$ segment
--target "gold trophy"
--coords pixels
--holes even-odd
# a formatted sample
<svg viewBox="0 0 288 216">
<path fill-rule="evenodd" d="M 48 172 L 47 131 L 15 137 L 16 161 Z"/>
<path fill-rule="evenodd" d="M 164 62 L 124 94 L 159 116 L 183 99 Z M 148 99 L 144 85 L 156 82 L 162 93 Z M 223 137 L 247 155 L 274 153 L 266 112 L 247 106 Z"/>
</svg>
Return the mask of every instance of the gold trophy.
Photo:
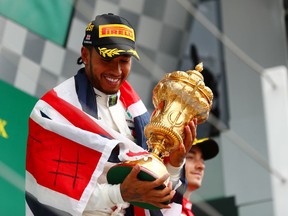
<svg viewBox="0 0 288 216">
<path fill-rule="evenodd" d="M 200 124 L 207 120 L 210 111 L 212 107 L 213 94 L 210 88 L 205 85 L 203 76 L 201 72 L 203 69 L 203 64 L 201 63 L 195 67 L 195 70 L 181 71 L 176 71 L 166 74 L 162 80 L 160 80 L 153 90 L 153 98 L 152 98 L 155 109 L 151 117 L 150 121 L 146 126 L 144 130 L 145 137 L 147 138 L 147 143 L 150 154 L 139 160 L 133 161 L 127 161 L 112 167 L 107 174 L 108 183 L 113 184 L 118 184 L 122 182 L 136 164 L 140 164 L 141 170 L 137 177 L 142 180 L 152 181 L 162 176 L 168 172 L 163 162 L 163 157 L 168 157 L 171 152 L 178 148 L 181 143 L 183 143 L 184 136 L 184 130 L 185 124 L 192 120 L 193 118 L 197 118 L 197 124 Z M 159 209 L 156 206 L 145 203 L 134 202 L 131 204 L 148 209 Z M 168 179 L 159 189 L 166 187 L 170 179 Z"/>
</svg>

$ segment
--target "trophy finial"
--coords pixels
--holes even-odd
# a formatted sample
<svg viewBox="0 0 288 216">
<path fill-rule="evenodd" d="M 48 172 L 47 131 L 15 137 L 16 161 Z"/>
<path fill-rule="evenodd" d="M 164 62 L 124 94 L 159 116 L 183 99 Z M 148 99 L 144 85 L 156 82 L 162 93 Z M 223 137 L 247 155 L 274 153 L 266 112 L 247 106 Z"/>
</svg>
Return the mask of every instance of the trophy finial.
<svg viewBox="0 0 288 216">
<path fill-rule="evenodd" d="M 202 72 L 203 70 L 203 62 L 201 62 L 195 66 L 195 70 L 199 71 L 197 72 Z"/>
</svg>

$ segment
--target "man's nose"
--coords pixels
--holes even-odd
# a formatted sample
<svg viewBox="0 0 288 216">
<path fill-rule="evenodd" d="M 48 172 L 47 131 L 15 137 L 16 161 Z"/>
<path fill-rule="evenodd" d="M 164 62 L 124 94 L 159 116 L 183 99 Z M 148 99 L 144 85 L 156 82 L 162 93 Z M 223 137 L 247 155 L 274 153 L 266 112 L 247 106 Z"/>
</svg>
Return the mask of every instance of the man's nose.
<svg viewBox="0 0 288 216">
<path fill-rule="evenodd" d="M 196 165 L 197 163 L 197 168 L 203 170 L 205 169 L 205 165 L 202 159 L 198 159 L 200 160 L 197 160 Z"/>
<path fill-rule="evenodd" d="M 112 67 L 113 69 L 113 73 L 118 76 L 122 74 L 122 70 L 120 62 L 117 60 L 115 60 L 112 65 L 114 65 Z"/>
</svg>

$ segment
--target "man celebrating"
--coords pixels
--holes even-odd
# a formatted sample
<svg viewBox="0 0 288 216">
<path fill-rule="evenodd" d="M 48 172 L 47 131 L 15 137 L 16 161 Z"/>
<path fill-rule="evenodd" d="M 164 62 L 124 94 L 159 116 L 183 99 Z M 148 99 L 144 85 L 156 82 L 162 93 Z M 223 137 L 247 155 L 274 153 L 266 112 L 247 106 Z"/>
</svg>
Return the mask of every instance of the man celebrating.
<svg viewBox="0 0 288 216">
<path fill-rule="evenodd" d="M 194 191 L 201 187 L 202 181 L 203 180 L 205 167 L 204 160 L 212 159 L 218 154 L 219 150 L 218 144 L 214 140 L 206 138 L 202 138 L 204 139 L 195 140 L 188 154 L 187 154 L 185 166 L 182 172 L 186 174 L 185 175 L 187 183 L 187 188 L 184 193 L 182 205 L 182 216 L 195 216 L 192 212 L 192 204 L 189 199 L 193 191 Z"/>
<path fill-rule="evenodd" d="M 136 38 L 134 29 L 125 18 L 112 14 L 104 14 L 98 16 L 88 24 L 82 44 L 81 53 L 78 63 L 85 66 L 80 68 L 77 74 L 46 93 L 36 104 L 30 115 L 26 163 L 26 215 L 52 216 L 57 215 L 89 216 L 114 215 L 181 215 L 181 203 L 167 202 L 172 200 L 176 192 L 172 185 L 177 185 L 187 152 L 189 151 L 196 135 L 197 120 L 193 120 L 185 126 L 185 140 L 174 153 L 170 155 L 165 165 L 169 173 L 153 181 L 142 181 L 137 178 L 140 168 L 137 164 L 121 184 L 112 185 L 107 182 L 106 174 L 110 167 L 123 161 L 138 160 L 148 155 L 144 128 L 150 118 L 146 108 L 137 94 L 126 80 L 130 72 L 133 57 L 139 60 L 135 45 Z M 152 204 L 160 209 L 151 211 L 138 209 L 128 203 L 132 202 L 142 202 Z M 169 178 L 170 173 L 170 181 L 167 186 L 160 190 L 154 189 L 161 185 Z"/>
</svg>

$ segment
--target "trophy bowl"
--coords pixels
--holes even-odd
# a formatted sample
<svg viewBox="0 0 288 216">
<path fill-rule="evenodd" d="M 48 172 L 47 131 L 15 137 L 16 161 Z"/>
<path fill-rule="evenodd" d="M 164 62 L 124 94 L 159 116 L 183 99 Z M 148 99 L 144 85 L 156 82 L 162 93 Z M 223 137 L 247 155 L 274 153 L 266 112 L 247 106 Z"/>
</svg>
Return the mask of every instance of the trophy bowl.
<svg viewBox="0 0 288 216">
<path fill-rule="evenodd" d="M 117 184 L 122 183 L 133 167 L 139 163 L 141 171 L 137 177 L 141 180 L 152 181 L 162 176 L 168 172 L 163 161 L 164 158 L 169 156 L 170 153 L 179 147 L 185 137 L 184 132 L 184 128 L 186 124 L 195 118 L 197 118 L 197 124 L 201 124 L 207 120 L 210 111 L 212 107 L 213 94 L 210 88 L 205 86 L 204 79 L 201 73 L 203 69 L 203 64 L 201 63 L 195 67 L 195 70 L 181 71 L 175 71 L 171 73 L 167 73 L 161 81 L 154 87 L 152 100 L 155 108 L 151 116 L 150 121 L 144 128 L 144 133 L 147 140 L 149 155 L 135 161 L 125 161 L 110 168 L 107 174 L 107 179 L 109 184 Z M 132 204 L 147 209 L 159 209 L 155 206 L 147 203 L 130 203 Z M 162 189 L 167 186 L 169 179 L 162 186 L 156 189 Z"/>
</svg>

